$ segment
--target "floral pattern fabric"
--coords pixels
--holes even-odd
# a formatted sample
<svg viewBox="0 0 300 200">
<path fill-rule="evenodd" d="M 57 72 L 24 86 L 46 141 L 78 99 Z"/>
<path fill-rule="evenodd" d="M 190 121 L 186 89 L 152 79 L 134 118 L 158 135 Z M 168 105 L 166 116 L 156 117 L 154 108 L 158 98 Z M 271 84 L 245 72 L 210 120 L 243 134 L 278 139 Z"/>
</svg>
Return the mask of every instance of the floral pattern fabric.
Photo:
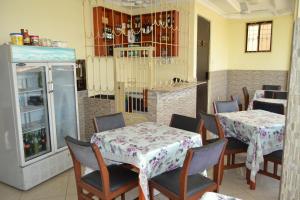
<svg viewBox="0 0 300 200">
<path fill-rule="evenodd" d="M 219 113 L 218 115 L 219 119 L 227 137 L 234 137 L 248 144 L 247 157 L 246 164 L 247 168 L 251 170 L 251 180 L 255 182 L 255 177 L 259 169 L 259 164 L 263 162 L 263 155 L 265 155 L 283 148 L 283 143 L 285 124 L 285 116 L 283 115 L 277 114 L 262 110 L 247 110 L 249 111 L 244 111 L 228 113 Z"/>
<path fill-rule="evenodd" d="M 151 122 L 146 122 L 138 124 L 94 134 L 91 139 L 91 142 L 96 144 L 99 148 L 104 158 L 108 160 L 131 164 L 139 168 L 140 172 L 139 177 L 140 184 L 146 199 L 148 199 L 148 179 L 165 172 L 182 166 L 187 150 L 194 147 L 202 146 L 202 142 L 201 135 L 196 133 L 174 128 L 164 125 Z"/>
<path fill-rule="evenodd" d="M 240 200 L 240 199 L 233 197 L 227 196 L 222 194 L 211 192 L 206 192 L 202 197 L 200 200 Z"/>
</svg>

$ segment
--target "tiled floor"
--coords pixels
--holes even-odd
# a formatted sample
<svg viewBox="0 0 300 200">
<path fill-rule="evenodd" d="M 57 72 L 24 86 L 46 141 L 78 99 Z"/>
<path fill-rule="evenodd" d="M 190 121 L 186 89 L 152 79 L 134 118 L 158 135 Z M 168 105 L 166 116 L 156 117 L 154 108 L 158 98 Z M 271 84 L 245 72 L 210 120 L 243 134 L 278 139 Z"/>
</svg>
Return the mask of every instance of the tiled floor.
<svg viewBox="0 0 300 200">
<path fill-rule="evenodd" d="M 20 191 L 1 183 L 0 184 L 0 200 L 77 200 L 75 182 L 73 170 L 69 170 L 69 171 L 57 176 L 46 182 L 28 191 Z M 220 192 L 221 193 L 237 197 L 246 200 L 277 200 L 279 191 L 279 181 L 262 175 L 258 175 L 257 180 L 257 187 L 255 191 L 251 191 L 245 181 L 245 174 L 244 169 L 236 169 L 232 170 L 226 170 Z M 126 194 L 126 199 L 130 200 L 137 196 L 137 192 L 138 191 L 134 190 Z M 164 196 L 159 194 L 156 197 L 157 200 L 168 200 Z"/>
</svg>

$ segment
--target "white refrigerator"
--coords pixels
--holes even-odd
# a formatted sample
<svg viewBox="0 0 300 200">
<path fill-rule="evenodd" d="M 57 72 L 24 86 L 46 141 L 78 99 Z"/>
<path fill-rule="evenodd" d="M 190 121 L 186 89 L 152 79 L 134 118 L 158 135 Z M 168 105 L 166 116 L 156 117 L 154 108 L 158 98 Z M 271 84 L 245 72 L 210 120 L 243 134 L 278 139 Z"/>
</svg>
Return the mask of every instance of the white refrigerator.
<svg viewBox="0 0 300 200">
<path fill-rule="evenodd" d="M 68 135 L 79 139 L 78 107 L 77 103 L 75 65 L 75 53 L 74 49 L 66 48 L 2 45 L 0 48 L 0 181 L 7 184 L 22 190 L 27 190 L 52 177 L 72 167 L 72 163 L 70 155 L 64 140 L 64 137 Z"/>
</svg>

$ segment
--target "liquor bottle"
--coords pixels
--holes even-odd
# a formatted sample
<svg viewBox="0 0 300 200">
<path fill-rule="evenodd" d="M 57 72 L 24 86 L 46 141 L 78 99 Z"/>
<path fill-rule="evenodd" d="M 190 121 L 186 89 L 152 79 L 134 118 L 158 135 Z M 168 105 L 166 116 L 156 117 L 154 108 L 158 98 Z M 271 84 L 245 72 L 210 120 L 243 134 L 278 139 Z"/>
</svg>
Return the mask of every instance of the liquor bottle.
<svg viewBox="0 0 300 200">
<path fill-rule="evenodd" d="M 31 132 L 32 133 L 28 133 L 28 143 L 30 147 L 29 148 L 29 156 L 30 156 L 34 155 L 34 151 L 33 140 L 33 133 Z"/>
<path fill-rule="evenodd" d="M 28 135 L 26 134 L 24 134 L 23 137 L 24 148 L 25 158 L 29 157 L 30 155 L 30 144 L 28 140 Z"/>
<path fill-rule="evenodd" d="M 167 16 L 167 23 L 168 27 L 171 27 L 171 17 L 169 13 Z"/>
<path fill-rule="evenodd" d="M 23 41 L 24 45 L 30 45 L 30 38 L 28 30 L 26 29 L 23 34 Z"/>
<path fill-rule="evenodd" d="M 38 142 L 38 151 L 41 152 L 42 150 L 42 129 L 38 130 L 37 138 Z"/>
<path fill-rule="evenodd" d="M 45 151 L 46 149 L 46 143 L 47 141 L 45 129 L 44 127 L 41 131 L 41 137 L 42 151 Z"/>
<path fill-rule="evenodd" d="M 35 131 L 33 135 L 33 142 L 34 150 L 34 154 L 38 154 L 39 153 L 39 149 L 38 136 L 37 131 Z"/>
</svg>

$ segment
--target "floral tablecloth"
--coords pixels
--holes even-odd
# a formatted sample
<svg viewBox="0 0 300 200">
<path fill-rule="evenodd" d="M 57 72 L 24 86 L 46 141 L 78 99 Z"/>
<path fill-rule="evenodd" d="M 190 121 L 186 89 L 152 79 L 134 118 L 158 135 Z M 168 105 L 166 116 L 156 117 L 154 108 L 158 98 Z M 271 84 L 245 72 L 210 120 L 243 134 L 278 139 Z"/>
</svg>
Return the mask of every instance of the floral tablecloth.
<svg viewBox="0 0 300 200">
<path fill-rule="evenodd" d="M 227 196 L 222 194 L 211 192 L 206 192 L 202 197 L 200 200 L 240 200 L 240 199 L 233 197 Z"/>
<path fill-rule="evenodd" d="M 91 139 L 91 142 L 97 144 L 99 147 L 103 157 L 109 160 L 131 164 L 139 168 L 140 172 L 139 177 L 140 185 L 147 200 L 148 198 L 148 179 L 164 172 L 169 171 L 181 166 L 184 161 L 186 153 L 189 148 L 202 146 L 202 140 L 200 135 L 195 133 L 174 128 L 164 125 L 151 122 L 147 122 L 116 129 L 94 134 Z"/>
<path fill-rule="evenodd" d="M 247 110 L 249 111 L 244 111 L 228 113 L 219 113 L 218 116 L 220 120 L 221 124 L 224 129 L 226 136 L 231 136 L 243 141 L 249 145 L 247 152 L 247 157 L 246 164 L 247 168 L 251 170 L 251 175 L 250 179 L 255 183 L 255 177 L 259 169 L 259 164 L 263 162 L 263 156 L 272 152 L 283 148 L 283 141 L 285 125 L 285 116 L 283 115 L 277 114 L 262 110 Z"/>
<path fill-rule="evenodd" d="M 286 111 L 287 100 L 283 99 L 276 99 L 268 98 L 264 98 L 264 94 L 265 90 L 256 90 L 253 98 L 249 103 L 248 110 L 252 110 L 253 108 L 253 101 L 260 101 L 264 102 L 271 103 L 283 104 L 285 108 Z"/>
</svg>

